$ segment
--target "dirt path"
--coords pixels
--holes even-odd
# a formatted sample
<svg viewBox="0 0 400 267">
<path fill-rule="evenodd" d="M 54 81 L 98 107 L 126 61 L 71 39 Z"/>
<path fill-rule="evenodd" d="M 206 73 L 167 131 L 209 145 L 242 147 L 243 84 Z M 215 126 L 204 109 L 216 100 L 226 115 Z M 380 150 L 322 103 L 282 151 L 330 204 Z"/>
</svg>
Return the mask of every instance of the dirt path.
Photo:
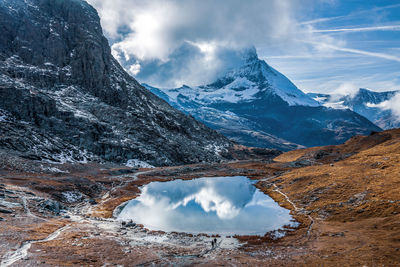
<svg viewBox="0 0 400 267">
<path fill-rule="evenodd" d="M 51 241 L 55 239 L 64 231 L 69 228 L 69 224 L 58 229 L 52 233 L 47 237 L 43 239 L 27 241 L 22 244 L 16 251 L 7 253 L 2 261 L 1 260 L 0 266 L 3 267 L 7 267 L 20 260 L 24 258 L 28 255 L 28 251 L 30 248 L 32 244 Z"/>
<path fill-rule="evenodd" d="M 290 203 L 293 207 L 296 212 L 304 212 L 304 210 L 303 208 L 299 208 L 292 202 L 288 196 L 284 193 L 274 184 L 273 183 L 274 188 L 273 191 L 278 193 L 282 195 L 288 203 Z M 309 236 L 312 230 L 312 227 L 314 223 L 314 219 L 309 215 L 306 216 L 310 219 L 310 224 L 307 231 L 307 236 Z"/>
</svg>

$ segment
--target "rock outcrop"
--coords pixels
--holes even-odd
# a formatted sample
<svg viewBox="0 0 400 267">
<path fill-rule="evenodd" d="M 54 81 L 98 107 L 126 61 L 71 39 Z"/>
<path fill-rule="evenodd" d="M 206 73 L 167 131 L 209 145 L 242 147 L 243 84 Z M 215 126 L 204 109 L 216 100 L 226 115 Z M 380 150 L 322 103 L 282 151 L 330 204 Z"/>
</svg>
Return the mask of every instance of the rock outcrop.
<svg viewBox="0 0 400 267">
<path fill-rule="evenodd" d="M 202 162 L 213 162 L 223 159 L 222 153 L 232 146 L 231 142 L 221 135 L 174 108 L 145 89 L 134 79 L 127 74 L 111 54 L 107 39 L 103 35 L 98 15 L 95 9 L 82 0 L 2 0 L 0 4 L 0 30 L 2 34 L 0 41 L 0 148 L 31 159 L 46 160 L 58 162 L 71 161 L 104 160 L 122 163 L 130 159 L 137 159 L 158 166 Z"/>
</svg>

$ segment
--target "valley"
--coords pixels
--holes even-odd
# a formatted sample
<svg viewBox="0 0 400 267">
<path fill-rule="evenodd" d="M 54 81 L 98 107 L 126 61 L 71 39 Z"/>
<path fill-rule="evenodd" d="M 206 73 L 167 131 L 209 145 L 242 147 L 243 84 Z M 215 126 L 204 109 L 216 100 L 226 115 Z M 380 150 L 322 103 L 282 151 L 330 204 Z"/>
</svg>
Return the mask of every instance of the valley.
<svg viewBox="0 0 400 267">
<path fill-rule="evenodd" d="M 200 164 L 139 170 L 113 165 L 97 165 L 93 163 L 81 165 L 71 164 L 55 165 L 59 172 L 43 171 L 38 172 L 12 171 L 2 160 L 1 177 L 1 199 L 2 211 L 0 254 L 3 266 L 11 262 L 17 266 L 58 265 L 86 265 L 99 266 L 120 264 L 132 266 L 169 265 L 224 265 L 233 266 L 242 264 L 280 266 L 295 265 L 319 266 L 358 265 L 376 265 L 395 266 L 399 261 L 400 228 L 399 169 L 400 130 L 391 130 L 365 137 L 355 137 L 342 145 L 304 149 L 287 152 L 273 159 L 238 161 L 216 164 Z M 122 203 L 138 196 L 140 187 L 153 181 L 169 181 L 179 179 L 195 179 L 201 177 L 231 176 L 244 175 L 256 181 L 257 188 L 269 195 L 283 207 L 291 210 L 291 215 L 301 224 L 295 229 L 288 230 L 283 238 L 275 238 L 270 235 L 254 236 L 218 237 L 218 247 L 211 249 L 211 237 L 173 232 L 149 231 L 142 226 L 127 222 L 116 221 L 113 215 L 115 208 Z M 17 163 L 25 166 L 36 163 L 25 160 Z"/>
<path fill-rule="evenodd" d="M 190 37 L 167 48 L 167 40 L 180 35 L 178 30 L 165 40 L 157 38 L 169 35 L 161 30 L 168 23 L 159 23 L 163 12 L 174 6 L 172 2 L 139 15 L 140 28 L 134 23 L 118 25 L 111 34 L 109 25 L 131 17 L 124 13 L 135 9 L 132 1 L 82 0 L 0 0 L 0 225 L 0 266 L 364 266 L 399 266 L 400 259 L 400 129 L 391 129 L 398 126 L 397 91 L 377 92 L 362 89 L 353 97 L 344 96 L 338 99 L 328 94 L 306 94 L 284 75 L 261 59 L 249 41 L 234 43 L 198 42 L 186 18 L 182 33 L 189 29 Z M 165 71 L 165 81 L 184 75 L 171 89 L 154 87 L 134 78 L 147 76 L 162 80 Z M 202 64 L 191 64 L 205 57 L 206 72 L 214 71 L 213 80 L 186 71 L 201 72 Z M 145 41 L 122 47 L 123 41 L 136 39 L 143 28 Z M 205 80 L 197 86 L 182 85 L 189 77 L 196 81 L 201 77 Z M 216 9 L 210 5 L 204 7 L 208 16 Z M 189 17 L 201 10 L 189 8 Z M 258 1 L 264 8 L 273 1 Z M 112 10 L 119 5 L 125 7 L 114 14 Z M 309 31 L 304 23 L 292 23 Z M 144 55 L 155 49 L 161 54 Z M 185 73 L 175 72 L 175 68 L 183 68 Z M 204 2 L 195 0 L 188 6 Z M 380 55 L 364 52 L 363 56 Z M 116 14 L 119 19 L 107 21 Z M 266 39 L 270 35 L 257 33 Z"/>
</svg>

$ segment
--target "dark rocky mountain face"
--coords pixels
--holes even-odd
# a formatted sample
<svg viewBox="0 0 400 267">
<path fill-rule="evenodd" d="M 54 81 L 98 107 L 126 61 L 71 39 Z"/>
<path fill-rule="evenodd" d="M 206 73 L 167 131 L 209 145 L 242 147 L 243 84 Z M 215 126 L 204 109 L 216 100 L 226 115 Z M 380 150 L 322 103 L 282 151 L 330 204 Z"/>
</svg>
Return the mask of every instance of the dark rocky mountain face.
<svg viewBox="0 0 400 267">
<path fill-rule="evenodd" d="M 137 159 L 155 165 L 169 165 L 189 163 L 218 161 L 224 157 L 220 156 L 233 144 L 220 134 L 178 111 L 145 89 L 129 76 L 112 56 L 107 40 L 103 35 L 97 12 L 83 0 L 0 0 L 0 6 L 0 121 L 0 150 L 14 152 L 24 157 L 42 160 L 57 161 L 69 161 L 104 160 L 118 162 L 125 162 L 129 159 Z"/>
<path fill-rule="evenodd" d="M 358 92 L 353 96 L 348 95 L 342 96 L 325 94 L 309 93 L 308 95 L 314 98 L 314 99 L 318 99 L 321 104 L 337 106 L 338 105 L 343 108 L 347 108 L 365 117 L 383 129 L 400 128 L 400 123 L 397 117 L 393 114 L 391 110 L 382 109 L 376 106 L 385 101 L 389 100 L 397 94 L 400 93 L 400 91 L 395 91 L 377 92 L 362 88 L 360 88 Z"/>
<path fill-rule="evenodd" d="M 304 146 L 317 146 L 339 144 L 344 142 L 354 135 L 368 135 L 372 131 L 380 131 L 381 129 L 362 116 L 350 110 L 338 110 L 325 107 L 301 91 L 282 74 L 271 67 L 264 61 L 259 59 L 254 49 L 250 49 L 243 57 L 243 64 L 232 70 L 209 85 L 193 87 L 184 86 L 180 88 L 160 90 L 145 84 L 145 87 L 168 102 L 175 107 L 189 114 L 232 139 L 242 144 L 252 146 L 277 148 L 283 150 L 288 150 Z"/>
</svg>

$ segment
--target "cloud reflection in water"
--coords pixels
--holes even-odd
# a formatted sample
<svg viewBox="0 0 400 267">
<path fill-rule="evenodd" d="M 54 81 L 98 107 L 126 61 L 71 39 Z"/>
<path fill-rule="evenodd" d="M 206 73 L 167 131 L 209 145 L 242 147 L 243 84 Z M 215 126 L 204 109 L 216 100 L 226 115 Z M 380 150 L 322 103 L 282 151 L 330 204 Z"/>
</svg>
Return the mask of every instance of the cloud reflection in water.
<svg viewBox="0 0 400 267">
<path fill-rule="evenodd" d="M 147 228 L 153 230 L 174 231 L 192 233 L 202 233 L 226 235 L 239 234 L 261 234 L 278 229 L 287 224 L 294 224 L 288 210 L 281 207 L 272 199 L 257 189 L 251 180 L 243 176 L 229 177 L 203 178 L 185 181 L 181 180 L 176 180 L 168 182 L 153 182 L 143 187 L 141 195 L 135 199 L 128 202 L 117 218 L 126 220 L 131 219 L 135 222 L 143 224 Z"/>
</svg>

